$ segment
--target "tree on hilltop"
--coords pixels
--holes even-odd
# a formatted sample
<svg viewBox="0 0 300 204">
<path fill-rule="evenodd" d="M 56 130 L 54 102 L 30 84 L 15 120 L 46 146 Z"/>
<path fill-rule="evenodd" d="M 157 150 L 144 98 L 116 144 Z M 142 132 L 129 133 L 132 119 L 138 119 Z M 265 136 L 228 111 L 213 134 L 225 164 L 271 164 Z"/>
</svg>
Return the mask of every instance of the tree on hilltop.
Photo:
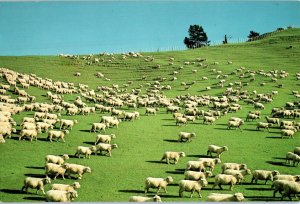
<svg viewBox="0 0 300 204">
<path fill-rule="evenodd" d="M 209 45 L 210 41 L 208 41 L 208 38 L 202 26 L 196 25 L 190 25 L 188 32 L 189 33 L 189 37 L 185 37 L 184 42 L 187 48 L 197 48 Z"/>
<path fill-rule="evenodd" d="M 252 41 L 257 37 L 261 35 L 259 33 L 254 31 L 250 31 L 250 34 L 246 37 L 248 37 L 248 41 Z"/>
</svg>

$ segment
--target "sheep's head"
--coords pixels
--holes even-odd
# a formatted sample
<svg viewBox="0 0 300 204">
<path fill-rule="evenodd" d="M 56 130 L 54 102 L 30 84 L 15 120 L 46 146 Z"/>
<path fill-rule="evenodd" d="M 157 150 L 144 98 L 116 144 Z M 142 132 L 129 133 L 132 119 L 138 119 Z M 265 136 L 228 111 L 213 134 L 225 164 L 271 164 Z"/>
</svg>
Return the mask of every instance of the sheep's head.
<svg viewBox="0 0 300 204">
<path fill-rule="evenodd" d="M 221 163 L 221 159 L 219 158 L 215 158 L 214 161 L 215 164 L 217 164 Z"/>
<path fill-rule="evenodd" d="M 116 138 L 115 134 L 111 134 L 111 136 L 110 134 L 111 138 Z"/>
<path fill-rule="evenodd" d="M 206 179 L 204 178 L 202 178 L 198 181 L 200 185 L 204 187 L 208 185 L 208 183 Z"/>
<path fill-rule="evenodd" d="M 91 146 L 90 149 L 92 152 L 96 152 L 97 151 L 97 147 L 95 146 Z"/>
<path fill-rule="evenodd" d="M 275 176 L 280 174 L 279 171 L 275 170 L 273 172 L 272 170 L 272 175 Z"/>
<path fill-rule="evenodd" d="M 63 154 L 62 158 L 65 160 L 68 160 L 69 158 L 68 154 Z"/>
<path fill-rule="evenodd" d="M 83 171 L 86 173 L 91 173 L 91 168 L 89 167 L 85 167 Z"/>
<path fill-rule="evenodd" d="M 165 179 L 168 184 L 173 182 L 173 178 L 171 176 L 167 176 L 169 177 L 165 177 L 167 178 Z"/>
<path fill-rule="evenodd" d="M 227 146 L 223 146 L 223 151 L 228 151 L 228 147 Z"/>
<path fill-rule="evenodd" d="M 156 202 L 162 202 L 161 198 L 159 197 L 161 196 L 156 195 L 153 197 L 153 201 Z"/>
<path fill-rule="evenodd" d="M 77 124 L 79 122 L 76 120 L 74 120 L 74 124 Z"/>
<path fill-rule="evenodd" d="M 70 196 L 71 200 L 75 200 L 73 199 L 78 197 L 78 193 L 74 190 L 70 191 L 68 191 L 68 193 Z"/>
<path fill-rule="evenodd" d="M 242 193 L 236 193 L 235 192 L 234 197 L 236 200 L 236 201 L 240 201 L 240 202 L 244 200 L 244 197 Z"/>
<path fill-rule="evenodd" d="M 240 169 L 247 169 L 247 165 L 245 164 L 241 164 L 240 167 Z"/>
<path fill-rule="evenodd" d="M 242 175 L 238 173 L 239 174 L 235 174 L 234 176 L 237 180 L 239 184 L 240 182 L 241 181 L 243 180 L 243 176 Z"/>
<path fill-rule="evenodd" d="M 45 185 L 46 184 L 51 183 L 51 178 L 47 176 L 44 178 Z"/>
<path fill-rule="evenodd" d="M 15 128 L 13 128 L 12 127 L 11 132 L 16 133 L 17 132 Z"/>
<path fill-rule="evenodd" d="M 79 182 L 74 182 L 73 185 L 74 189 L 77 189 L 81 187 Z"/>
<path fill-rule="evenodd" d="M 246 169 L 246 173 L 247 175 L 251 175 L 252 173 L 250 169 Z"/>
<path fill-rule="evenodd" d="M 192 138 L 193 137 L 196 137 L 196 133 L 192 132 L 194 133 L 191 133 Z"/>
<path fill-rule="evenodd" d="M 206 171 L 205 174 L 206 178 L 211 177 L 213 175 L 211 171 Z"/>
<path fill-rule="evenodd" d="M 296 182 L 300 181 L 300 175 L 298 175 L 294 176 L 295 183 Z"/>
<path fill-rule="evenodd" d="M 63 133 L 65 134 L 69 134 L 69 131 L 68 130 L 64 130 Z"/>
<path fill-rule="evenodd" d="M 179 156 L 181 157 L 185 157 L 186 156 L 184 152 L 179 152 Z"/>
<path fill-rule="evenodd" d="M 112 149 L 118 148 L 118 145 L 117 144 L 113 144 L 111 145 Z"/>
</svg>

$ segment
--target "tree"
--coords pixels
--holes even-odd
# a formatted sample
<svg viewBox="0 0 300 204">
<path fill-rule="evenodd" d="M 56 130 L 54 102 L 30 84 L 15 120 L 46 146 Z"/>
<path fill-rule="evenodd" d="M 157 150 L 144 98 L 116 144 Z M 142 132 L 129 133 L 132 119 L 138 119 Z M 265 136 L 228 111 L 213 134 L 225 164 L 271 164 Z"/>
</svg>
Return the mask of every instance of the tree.
<svg viewBox="0 0 300 204">
<path fill-rule="evenodd" d="M 227 36 L 226 34 L 224 38 L 223 44 L 227 44 L 228 43 Z"/>
<path fill-rule="evenodd" d="M 249 33 L 248 37 L 249 38 L 248 41 L 253 41 L 256 37 L 260 36 L 260 34 L 254 31 L 250 31 L 250 35 Z"/>
<path fill-rule="evenodd" d="M 203 27 L 198 25 L 190 25 L 188 32 L 189 33 L 189 37 L 185 37 L 184 42 L 187 48 L 196 48 L 204 46 L 208 46 L 210 41 L 208 41 L 208 38 L 205 32 L 204 31 Z"/>
</svg>

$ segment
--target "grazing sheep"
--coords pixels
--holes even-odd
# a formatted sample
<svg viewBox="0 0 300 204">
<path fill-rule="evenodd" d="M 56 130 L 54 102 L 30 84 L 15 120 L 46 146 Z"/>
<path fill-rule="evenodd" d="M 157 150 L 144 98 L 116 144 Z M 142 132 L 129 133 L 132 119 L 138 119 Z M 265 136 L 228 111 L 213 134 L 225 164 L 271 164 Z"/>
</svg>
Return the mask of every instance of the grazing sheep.
<svg viewBox="0 0 300 204">
<path fill-rule="evenodd" d="M 190 198 L 192 198 L 194 192 L 196 191 L 201 199 L 201 197 L 202 197 L 200 193 L 202 188 L 203 187 L 207 186 L 208 183 L 206 179 L 201 178 L 199 181 L 183 180 L 179 181 L 179 196 L 182 197 L 183 197 L 183 193 L 184 191 L 189 192 L 191 192 Z"/>
<path fill-rule="evenodd" d="M 96 145 L 99 143 L 106 143 L 110 144 L 112 139 L 116 138 L 115 134 L 105 135 L 100 134 L 96 136 L 95 146 Z"/>
<path fill-rule="evenodd" d="M 284 138 L 282 137 L 286 136 L 290 138 L 293 138 L 293 135 L 296 133 L 292 130 L 290 130 L 282 129 L 281 132 L 281 137 Z"/>
<path fill-rule="evenodd" d="M 219 158 L 199 158 L 198 161 L 206 161 L 207 163 L 206 162 L 205 167 L 208 167 L 210 171 L 213 171 L 215 167 L 215 165 L 221 163 L 221 159 Z"/>
<path fill-rule="evenodd" d="M 201 178 L 206 179 L 207 179 L 207 178 L 212 176 L 212 172 L 210 171 L 203 172 L 191 171 L 185 171 L 184 176 L 185 174 L 185 178 L 183 179 L 188 180 L 192 180 L 197 181 L 201 179 Z"/>
<path fill-rule="evenodd" d="M 234 127 L 237 129 L 237 128 L 241 130 L 240 127 L 240 126 L 244 124 L 244 121 L 242 120 L 240 121 L 228 121 L 228 125 L 227 129 L 231 129 L 229 128 Z"/>
<path fill-rule="evenodd" d="M 63 179 L 64 180 L 65 180 L 64 175 L 66 171 L 66 169 L 64 165 L 60 165 L 52 163 L 47 163 L 45 166 L 45 170 L 46 174 L 45 172 L 46 175 L 50 174 L 54 174 L 55 175 L 54 180 L 58 177 L 57 176 L 61 175 Z"/>
<path fill-rule="evenodd" d="M 223 152 L 228 151 L 228 147 L 226 146 L 221 147 L 214 145 L 210 145 L 208 146 L 207 155 L 213 156 L 212 155 L 212 153 L 216 153 L 218 155 L 216 155 L 219 159 L 220 157 L 220 156 Z"/>
<path fill-rule="evenodd" d="M 97 150 L 96 146 L 86 147 L 82 146 L 78 146 L 76 151 L 75 156 L 78 156 L 79 159 L 81 155 L 85 155 L 85 158 L 90 158 L 91 154 Z"/>
<path fill-rule="evenodd" d="M 195 133 L 181 132 L 179 133 L 179 137 L 178 141 L 181 142 L 182 141 L 186 141 L 191 142 L 191 138 L 194 137 L 196 137 L 196 134 Z"/>
<path fill-rule="evenodd" d="M 103 130 L 105 133 L 105 128 L 107 127 L 105 123 L 94 123 L 93 122 L 92 127 L 90 131 L 91 133 L 91 131 L 96 132 L 98 129 L 100 133 L 100 130 Z"/>
<path fill-rule="evenodd" d="M 20 133 L 19 140 L 21 140 L 21 138 L 25 137 L 29 137 L 31 142 L 32 142 L 32 141 L 34 137 L 37 142 L 37 138 L 38 132 L 36 130 L 32 130 L 22 129 Z"/>
<path fill-rule="evenodd" d="M 212 188 L 213 189 L 218 185 L 222 191 L 222 189 L 223 189 L 221 185 L 224 184 L 229 184 L 230 186 L 230 188 L 228 188 L 232 191 L 233 190 L 233 186 L 236 184 L 241 182 L 243 178 L 243 176 L 239 174 L 234 175 L 218 174 L 215 178 L 215 182 Z"/>
<path fill-rule="evenodd" d="M 162 190 L 163 188 L 166 194 L 167 192 L 166 188 L 167 186 L 167 185 L 173 182 L 173 178 L 170 176 L 169 176 L 164 179 L 165 178 L 154 178 L 150 177 L 146 178 L 145 183 L 145 192 L 146 194 L 149 190 L 149 188 L 156 188 L 158 189 L 156 193 L 157 195 L 162 187 Z"/>
<path fill-rule="evenodd" d="M 100 152 L 100 156 L 102 153 L 102 151 L 106 151 L 109 156 L 112 156 L 111 151 L 112 153 L 112 149 L 114 149 L 118 148 L 117 144 L 112 144 L 100 143 L 96 145 L 97 149 L 98 150 L 94 153 L 96 154 L 99 150 Z"/>
<path fill-rule="evenodd" d="M 255 103 L 254 104 L 254 108 L 257 109 L 265 109 L 264 105 L 261 103 L 257 102 Z"/>
<path fill-rule="evenodd" d="M 73 120 L 61 119 L 60 122 L 60 130 L 63 128 L 70 128 L 72 131 L 72 127 L 75 125 L 73 124 L 76 124 L 79 122 L 77 120 Z"/>
<path fill-rule="evenodd" d="M 273 195 L 273 197 L 275 197 L 277 192 L 278 192 L 282 195 L 283 188 L 284 184 L 286 184 L 290 182 L 289 180 L 274 180 L 271 186 L 271 188 L 275 189 L 274 190 Z"/>
<path fill-rule="evenodd" d="M 186 125 L 187 123 L 187 118 L 183 117 L 176 117 L 176 125 L 181 125 L 179 124 Z"/>
<path fill-rule="evenodd" d="M 208 116 L 204 116 L 203 119 L 203 124 L 209 124 L 207 123 L 211 124 L 215 124 L 216 118 L 214 117 Z"/>
<path fill-rule="evenodd" d="M 300 181 L 300 175 L 292 175 L 286 174 L 288 175 L 280 174 L 282 175 L 278 175 L 274 176 L 273 180 L 275 181 L 277 180 L 281 180 L 296 181 Z"/>
<path fill-rule="evenodd" d="M 205 170 L 205 168 L 209 162 L 207 161 L 188 161 L 186 166 L 186 170 L 193 170 L 200 171 L 200 172 Z"/>
<path fill-rule="evenodd" d="M 52 138 L 56 138 L 57 139 L 56 141 L 57 143 L 59 139 L 62 139 L 63 142 L 65 142 L 64 138 L 66 134 L 69 134 L 69 131 L 68 130 L 60 131 L 58 131 L 52 130 L 48 132 L 48 137 L 46 138 L 50 140 L 50 142 L 52 142 Z"/>
<path fill-rule="evenodd" d="M 293 163 L 293 166 L 297 166 L 299 164 L 300 160 L 300 156 L 296 154 L 295 154 L 292 152 L 288 152 L 286 155 L 286 163 L 290 164 Z"/>
<path fill-rule="evenodd" d="M 47 190 L 45 197 L 47 202 L 70 202 L 79 196 L 75 190 L 68 191 L 54 190 L 49 190 L 48 192 Z"/>
<path fill-rule="evenodd" d="M 66 173 L 68 176 L 69 179 L 70 177 L 70 175 L 73 174 L 78 174 L 78 179 L 81 179 L 84 173 L 91 173 L 91 169 L 90 167 L 76 164 L 73 164 L 65 163 L 64 166 L 66 169 Z"/>
<path fill-rule="evenodd" d="M 295 196 L 300 193 L 300 182 L 297 182 L 291 181 L 283 185 L 283 191 L 281 200 L 283 200 L 283 198 L 288 197 L 289 197 L 290 201 L 291 199 L 292 201 L 291 196 L 293 193 Z"/>
<path fill-rule="evenodd" d="M 224 171 L 224 174 L 229 175 L 233 175 L 240 174 L 244 179 L 244 176 L 249 175 L 251 175 L 252 174 L 250 169 L 247 169 L 237 170 L 228 169 Z M 243 179 L 238 182 L 241 184 Z"/>
<path fill-rule="evenodd" d="M 258 122 L 256 128 L 256 130 L 260 131 L 259 130 L 260 128 L 267 129 L 269 133 L 269 126 L 270 128 L 272 125 L 272 123 L 270 123 Z"/>
<path fill-rule="evenodd" d="M 296 154 L 300 156 L 300 147 L 295 147 L 294 152 Z"/>
<path fill-rule="evenodd" d="M 74 182 L 74 183 L 70 185 L 66 184 L 52 184 L 51 186 L 51 190 L 55 190 L 68 191 L 74 190 L 80 188 L 80 186 L 79 182 Z"/>
<path fill-rule="evenodd" d="M 209 194 L 206 201 L 211 202 L 242 202 L 244 199 L 244 195 L 242 193 L 228 194 L 210 193 L 212 194 Z"/>
<path fill-rule="evenodd" d="M 162 202 L 160 196 L 156 195 L 153 197 L 137 196 L 132 196 L 129 198 L 129 202 Z"/>
<path fill-rule="evenodd" d="M 229 169 L 234 170 L 238 170 L 247 169 L 247 165 L 246 164 L 230 163 L 224 163 L 221 168 L 222 168 L 222 172 L 223 174 L 225 170 Z"/>
<path fill-rule="evenodd" d="M 178 162 L 180 157 L 185 157 L 185 153 L 183 152 L 172 152 L 168 151 L 164 153 L 163 156 L 160 161 L 162 162 L 165 158 L 166 160 L 166 162 L 168 165 L 170 160 L 174 160 L 174 164 L 178 164 L 176 163 Z"/>
<path fill-rule="evenodd" d="M 145 114 L 148 116 L 150 114 L 156 115 L 156 112 L 159 111 L 159 108 L 146 108 L 146 110 Z"/>
<path fill-rule="evenodd" d="M 258 119 L 260 119 L 260 116 L 255 114 L 249 113 L 248 114 L 246 118 L 246 121 L 249 121 L 251 118 L 252 121 Z"/>
<path fill-rule="evenodd" d="M 43 178 L 38 178 L 27 177 L 24 181 L 24 185 L 21 190 L 22 192 L 25 189 L 28 194 L 28 188 L 37 189 L 36 193 L 37 195 L 39 190 L 40 190 L 45 194 L 44 190 L 44 186 L 49 183 L 51 183 L 51 179 L 49 177 Z"/>
<path fill-rule="evenodd" d="M 273 181 L 274 176 L 281 174 L 278 171 L 274 170 L 275 171 L 261 170 L 255 170 L 252 174 L 253 176 L 251 182 L 252 183 L 253 183 L 254 179 L 256 184 L 258 180 L 265 180 L 265 184 L 266 184 L 268 180 Z"/>
<path fill-rule="evenodd" d="M 45 158 L 45 163 L 52 163 L 56 164 L 61 165 L 66 161 L 64 160 L 68 160 L 69 158 L 70 157 L 66 154 L 65 154 L 61 156 L 49 155 L 48 154 Z"/>
</svg>

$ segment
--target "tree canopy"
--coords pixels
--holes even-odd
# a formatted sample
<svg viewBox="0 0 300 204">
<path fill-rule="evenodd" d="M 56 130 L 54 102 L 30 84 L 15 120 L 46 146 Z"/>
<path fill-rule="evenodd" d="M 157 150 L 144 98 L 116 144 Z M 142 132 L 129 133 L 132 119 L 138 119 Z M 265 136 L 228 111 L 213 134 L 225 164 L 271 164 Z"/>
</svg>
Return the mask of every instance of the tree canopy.
<svg viewBox="0 0 300 204">
<path fill-rule="evenodd" d="M 252 41 L 253 40 L 257 37 L 261 35 L 259 33 L 254 31 L 250 31 L 250 34 L 246 37 L 248 37 L 248 41 Z"/>
<path fill-rule="evenodd" d="M 189 37 L 185 37 L 184 42 L 184 43 L 187 47 L 188 48 L 196 48 L 206 46 L 208 46 L 210 41 L 208 41 L 208 39 L 207 35 L 204 30 L 202 26 L 196 25 L 190 25 L 188 32 L 189 33 Z"/>
</svg>

